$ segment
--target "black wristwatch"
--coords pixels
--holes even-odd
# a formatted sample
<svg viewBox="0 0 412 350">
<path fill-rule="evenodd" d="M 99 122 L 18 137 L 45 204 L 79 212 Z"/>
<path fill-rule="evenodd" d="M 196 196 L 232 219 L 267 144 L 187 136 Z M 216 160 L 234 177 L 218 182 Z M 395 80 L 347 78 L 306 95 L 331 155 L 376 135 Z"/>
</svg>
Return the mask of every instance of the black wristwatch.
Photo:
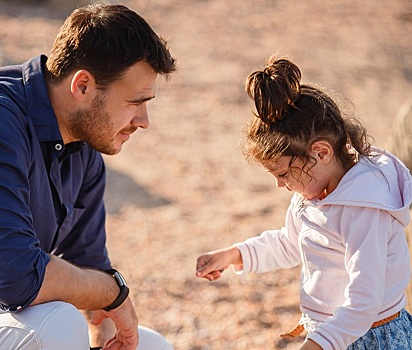
<svg viewBox="0 0 412 350">
<path fill-rule="evenodd" d="M 113 269 L 103 271 L 113 276 L 115 279 L 117 283 L 120 288 L 120 292 L 118 296 L 111 304 L 104 308 L 103 309 L 103 310 L 108 311 L 112 310 L 118 307 L 125 301 L 128 296 L 129 292 L 129 289 L 124 278 L 117 270 Z"/>
</svg>

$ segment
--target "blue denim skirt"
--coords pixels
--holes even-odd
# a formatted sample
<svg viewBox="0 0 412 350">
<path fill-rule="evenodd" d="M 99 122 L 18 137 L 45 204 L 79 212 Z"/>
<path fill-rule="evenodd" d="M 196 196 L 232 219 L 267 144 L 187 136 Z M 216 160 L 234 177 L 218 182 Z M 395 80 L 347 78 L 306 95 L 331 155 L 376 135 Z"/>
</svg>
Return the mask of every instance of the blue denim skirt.
<svg viewBox="0 0 412 350">
<path fill-rule="evenodd" d="M 400 313 L 399 317 L 383 325 L 371 329 L 363 336 L 350 345 L 347 350 L 412 350 L 412 315 L 408 313 L 404 308 Z"/>
</svg>

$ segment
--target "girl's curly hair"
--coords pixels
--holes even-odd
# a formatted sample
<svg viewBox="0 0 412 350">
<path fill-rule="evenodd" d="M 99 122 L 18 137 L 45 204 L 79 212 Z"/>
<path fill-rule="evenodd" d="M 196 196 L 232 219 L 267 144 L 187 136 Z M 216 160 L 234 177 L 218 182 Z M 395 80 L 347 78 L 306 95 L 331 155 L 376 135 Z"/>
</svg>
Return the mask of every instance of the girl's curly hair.
<svg viewBox="0 0 412 350">
<path fill-rule="evenodd" d="M 355 118 L 344 117 L 335 102 L 325 93 L 318 88 L 310 85 L 301 84 L 301 71 L 295 64 L 284 58 L 278 59 L 272 55 L 263 69 L 252 72 L 246 80 L 246 91 L 255 104 L 256 111 L 252 120 L 247 126 L 245 133 L 246 140 L 243 151 L 246 157 L 263 164 L 268 162 L 275 161 L 282 156 L 291 156 L 291 163 L 297 158 L 303 159 L 307 165 L 311 159 L 309 152 L 313 143 L 320 140 L 328 141 L 334 149 L 334 154 L 344 168 L 348 169 L 356 162 L 358 155 L 371 156 L 371 144 L 365 127 Z M 312 158 L 312 162 L 316 165 L 316 160 Z"/>
</svg>

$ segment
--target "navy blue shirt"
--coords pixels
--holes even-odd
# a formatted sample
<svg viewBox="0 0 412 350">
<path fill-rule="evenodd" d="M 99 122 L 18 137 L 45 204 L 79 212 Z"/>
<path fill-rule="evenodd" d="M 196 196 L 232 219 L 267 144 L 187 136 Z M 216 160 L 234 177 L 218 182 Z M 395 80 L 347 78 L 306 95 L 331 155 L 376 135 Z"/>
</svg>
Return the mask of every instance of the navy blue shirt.
<svg viewBox="0 0 412 350">
<path fill-rule="evenodd" d="M 46 87 L 42 68 L 47 60 L 47 56 L 38 56 L 21 65 L 0 68 L 0 306 L 3 310 L 16 311 L 27 306 L 36 298 L 45 275 L 45 268 L 49 260 L 48 253 L 54 254 L 79 266 L 106 269 L 111 267 L 106 251 L 105 214 L 103 199 L 105 180 L 105 170 L 102 155 L 83 142 L 75 142 L 64 145 Z"/>
</svg>

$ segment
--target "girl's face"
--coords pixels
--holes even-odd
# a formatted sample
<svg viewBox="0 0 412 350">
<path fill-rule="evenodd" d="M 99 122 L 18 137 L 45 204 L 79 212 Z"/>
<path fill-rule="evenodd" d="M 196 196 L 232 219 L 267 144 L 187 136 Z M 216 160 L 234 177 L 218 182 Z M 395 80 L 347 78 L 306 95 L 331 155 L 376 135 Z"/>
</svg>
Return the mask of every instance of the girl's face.
<svg viewBox="0 0 412 350">
<path fill-rule="evenodd" d="M 305 164 L 303 160 L 299 158 L 295 159 L 290 165 L 291 160 L 291 156 L 282 156 L 275 162 L 261 164 L 275 177 L 277 187 L 281 188 L 284 187 L 288 190 L 300 193 L 305 198 L 310 200 L 315 199 L 322 199 L 329 193 L 328 188 L 330 184 L 331 180 L 328 169 L 322 162 L 317 159 L 316 165 L 314 159 Z"/>
</svg>

